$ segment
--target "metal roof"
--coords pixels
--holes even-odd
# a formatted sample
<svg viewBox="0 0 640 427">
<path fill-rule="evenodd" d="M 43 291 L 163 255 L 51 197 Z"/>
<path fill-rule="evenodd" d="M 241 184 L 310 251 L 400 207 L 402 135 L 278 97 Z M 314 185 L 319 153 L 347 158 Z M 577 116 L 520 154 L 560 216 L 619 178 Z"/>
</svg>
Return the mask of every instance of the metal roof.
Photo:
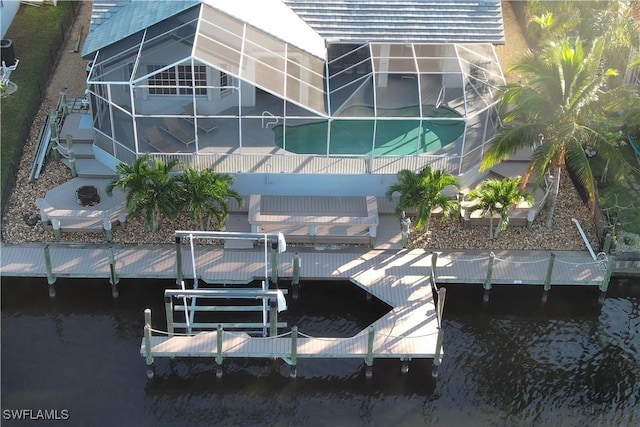
<svg viewBox="0 0 640 427">
<path fill-rule="evenodd" d="M 127 0 L 103 0 L 94 2 L 92 8 L 91 24 L 90 31 L 82 50 L 82 55 L 89 55 L 109 45 L 125 38 L 200 3 L 200 0 L 145 1 Z"/>
<path fill-rule="evenodd" d="M 286 4 L 322 36 L 329 41 L 362 43 L 379 41 L 402 42 L 487 43 L 498 44 L 505 44 L 501 4 L 500 0 L 314 0 L 283 0 Z"/>
<path fill-rule="evenodd" d="M 243 15 L 262 22 L 270 22 L 269 28 L 279 28 L 277 36 L 282 37 L 281 33 L 286 30 L 288 35 L 305 27 L 304 22 L 329 42 L 343 42 L 362 43 L 366 42 L 479 43 L 505 44 L 505 40 L 500 0 L 275 0 L 270 3 L 278 14 L 276 19 L 273 14 L 259 16 L 250 9 L 263 10 L 263 8 L 253 8 L 250 0 L 248 10 L 240 6 L 246 4 L 238 0 L 183 0 L 161 1 L 131 0 L 96 0 L 93 4 L 90 32 L 83 47 L 83 55 L 88 55 L 200 3 L 205 3 L 222 10 L 233 8 L 234 16 Z M 314 46 L 318 45 L 307 26 L 301 33 Z M 303 20 L 295 20 L 293 14 L 288 15 L 285 5 Z M 318 56 L 316 47 L 311 52 Z"/>
</svg>

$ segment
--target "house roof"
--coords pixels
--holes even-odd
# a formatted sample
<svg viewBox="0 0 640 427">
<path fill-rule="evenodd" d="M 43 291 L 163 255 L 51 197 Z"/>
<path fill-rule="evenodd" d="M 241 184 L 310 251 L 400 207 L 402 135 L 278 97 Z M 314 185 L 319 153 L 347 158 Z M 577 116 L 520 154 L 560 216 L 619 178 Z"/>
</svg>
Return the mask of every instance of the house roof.
<svg viewBox="0 0 640 427">
<path fill-rule="evenodd" d="M 283 0 L 286 4 L 328 41 L 353 42 L 385 41 L 394 42 L 412 42 L 481 43 L 504 44 L 505 40 L 500 0 Z"/>
<path fill-rule="evenodd" d="M 93 3 L 90 30 L 82 50 L 82 56 L 91 54 L 117 41 L 121 40 L 146 28 L 202 2 L 199 0 L 144 1 L 128 0 L 95 0 Z"/>
<path fill-rule="evenodd" d="M 238 19 L 279 39 L 294 45 L 322 59 L 326 58 L 326 51 L 324 39 L 292 10 L 280 0 L 203 0 L 203 3 Z"/>
<path fill-rule="evenodd" d="M 261 29 L 286 41 L 295 40 L 298 46 L 317 56 L 320 48 L 320 37 L 331 42 L 405 42 L 486 43 L 501 44 L 505 42 L 500 0 L 262 0 L 183 0 L 161 1 L 131 0 L 94 0 L 90 32 L 83 47 L 83 55 L 88 55 L 200 3 L 204 3 L 244 20 Z M 313 30 L 321 37 L 313 35 Z"/>
</svg>

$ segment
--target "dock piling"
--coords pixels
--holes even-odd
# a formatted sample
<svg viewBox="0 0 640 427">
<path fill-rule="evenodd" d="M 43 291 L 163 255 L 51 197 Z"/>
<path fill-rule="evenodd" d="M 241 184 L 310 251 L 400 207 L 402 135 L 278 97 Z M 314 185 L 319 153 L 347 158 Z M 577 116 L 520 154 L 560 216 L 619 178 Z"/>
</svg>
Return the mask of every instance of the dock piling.
<svg viewBox="0 0 640 427">
<path fill-rule="evenodd" d="M 436 347 L 436 352 L 434 356 L 432 370 L 432 377 L 437 379 L 439 372 L 439 367 L 441 363 L 442 346 L 443 344 L 444 332 L 442 327 L 438 327 L 438 333 Z"/>
<path fill-rule="evenodd" d="M 545 280 L 543 289 L 543 293 L 541 301 L 542 304 L 546 304 L 548 299 L 548 293 L 551 288 L 551 281 L 555 260 L 556 254 L 551 251 L 550 258 L 547 273 Z"/>
<path fill-rule="evenodd" d="M 119 214 L 118 215 L 118 223 L 119 225 L 122 230 L 126 229 L 126 222 L 127 218 L 126 213 L 121 213 Z"/>
<path fill-rule="evenodd" d="M 483 303 L 487 303 L 489 300 L 489 294 L 492 287 L 491 280 L 492 276 L 492 272 L 495 260 L 495 255 L 492 251 L 489 256 L 489 262 L 488 266 L 487 275 L 483 285 L 484 288 Z"/>
<path fill-rule="evenodd" d="M 271 282 L 275 285 L 277 285 L 278 281 L 278 251 L 277 247 L 274 247 L 272 243 L 271 252 Z"/>
<path fill-rule="evenodd" d="M 55 288 L 54 283 L 55 285 L 56 278 L 53 273 L 52 268 L 49 245 L 47 244 L 43 247 L 44 253 L 45 267 L 46 271 L 49 293 L 50 298 L 54 298 L 56 294 Z"/>
<path fill-rule="evenodd" d="M 367 355 L 365 359 L 366 366 L 366 378 L 368 379 L 372 378 L 373 353 L 373 347 L 375 335 L 375 331 L 372 325 L 369 328 L 368 334 L 367 351 Z"/>
<path fill-rule="evenodd" d="M 165 308 L 167 327 L 168 336 L 171 337 L 174 335 L 174 328 L 173 305 L 173 300 L 171 296 L 165 296 Z"/>
<path fill-rule="evenodd" d="M 115 268 L 115 259 L 113 249 L 112 247 L 108 247 L 108 258 L 110 269 L 110 282 L 112 290 L 112 296 L 114 299 L 119 297 L 119 292 L 117 288 L 117 284 L 119 283 L 119 279 L 117 276 Z"/>
<path fill-rule="evenodd" d="M 151 335 L 151 309 L 145 309 L 144 312 L 145 319 L 144 334 L 144 340 L 145 360 L 147 367 L 147 376 L 150 380 L 154 375 L 154 366 L 153 368 L 154 359 L 152 354 Z"/>
<path fill-rule="evenodd" d="M 176 255 L 176 284 L 180 285 L 182 283 L 183 279 L 182 257 L 181 244 L 181 237 L 175 237 Z"/>
<path fill-rule="evenodd" d="M 292 287 L 292 300 L 297 301 L 299 297 L 300 279 L 300 274 L 301 260 L 298 252 L 294 252 L 292 263 L 293 268 Z"/>
<path fill-rule="evenodd" d="M 111 242 L 113 237 L 112 230 L 112 225 L 110 220 L 106 218 L 103 222 L 103 228 L 105 232 L 105 239 L 107 242 Z"/>
<path fill-rule="evenodd" d="M 221 378 L 223 374 L 222 366 L 223 358 L 222 352 L 223 348 L 223 337 L 224 331 L 222 326 L 218 324 L 216 337 L 217 345 L 217 351 L 215 360 L 217 365 L 216 368 L 216 377 Z"/>
<path fill-rule="evenodd" d="M 294 325 L 291 330 L 291 351 L 290 378 L 296 378 L 297 374 L 297 349 L 298 327 Z"/>
<path fill-rule="evenodd" d="M 400 359 L 401 361 L 401 373 L 404 374 L 408 373 L 409 369 L 409 364 L 410 358 L 404 357 Z"/>
<path fill-rule="evenodd" d="M 60 241 L 62 236 L 61 233 L 61 223 L 59 219 L 57 219 L 53 218 L 52 220 L 51 218 L 51 223 L 54 235 L 56 241 Z"/>
<path fill-rule="evenodd" d="M 603 304 L 606 298 L 606 294 L 610 280 L 613 268 L 615 261 L 615 256 L 610 254 L 607 258 L 607 265 L 604 277 L 602 283 L 599 285 L 600 293 L 598 300 L 599 304 Z"/>
<path fill-rule="evenodd" d="M 277 335 L 278 332 L 277 327 L 278 316 L 277 305 L 277 301 L 274 299 L 269 299 L 269 319 L 270 321 L 269 336 L 273 337 Z"/>
</svg>

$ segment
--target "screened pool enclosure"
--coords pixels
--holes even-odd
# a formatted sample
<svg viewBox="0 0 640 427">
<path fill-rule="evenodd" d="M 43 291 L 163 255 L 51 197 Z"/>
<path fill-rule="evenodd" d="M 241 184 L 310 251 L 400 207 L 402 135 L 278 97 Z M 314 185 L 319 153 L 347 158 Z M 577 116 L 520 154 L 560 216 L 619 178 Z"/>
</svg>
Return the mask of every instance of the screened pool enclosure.
<svg viewBox="0 0 640 427">
<path fill-rule="evenodd" d="M 339 43 L 325 40 L 284 5 L 281 14 L 292 25 L 243 18 L 203 3 L 98 49 L 93 58 L 88 83 L 97 147 L 115 160 L 129 162 L 142 152 L 182 160 L 183 164 L 200 168 L 213 167 L 219 172 L 322 173 L 350 174 L 359 173 L 395 174 L 401 168 L 418 169 L 428 164 L 458 175 L 477 165 L 496 125 L 495 89 L 505 81 L 492 44 L 448 44 L 375 42 Z"/>
</svg>

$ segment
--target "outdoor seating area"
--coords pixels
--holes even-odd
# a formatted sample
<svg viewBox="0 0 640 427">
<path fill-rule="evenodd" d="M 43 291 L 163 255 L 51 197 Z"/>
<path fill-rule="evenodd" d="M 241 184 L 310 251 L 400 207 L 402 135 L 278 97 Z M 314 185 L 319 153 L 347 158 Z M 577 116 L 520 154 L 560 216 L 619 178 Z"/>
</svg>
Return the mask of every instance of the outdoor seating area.
<svg viewBox="0 0 640 427">
<path fill-rule="evenodd" d="M 195 142 L 194 134 L 191 126 L 187 123 L 182 123 L 183 120 L 178 118 L 172 117 L 167 117 L 163 119 L 164 125 L 163 130 L 170 135 L 187 146 Z"/>
<path fill-rule="evenodd" d="M 211 136 L 209 135 L 218 128 L 217 124 L 215 119 L 209 118 L 196 118 L 196 127 L 201 131 L 205 132 L 207 136 Z M 190 116 L 194 116 L 194 108 L 193 103 L 189 103 L 183 107 L 183 114 Z M 191 123 L 193 123 L 192 118 L 185 119 Z"/>
<path fill-rule="evenodd" d="M 112 196 L 107 195 L 106 188 L 112 179 L 84 178 L 74 178 L 48 191 L 43 198 L 38 198 L 35 203 L 39 210 L 41 221 L 47 226 L 62 232 L 93 232 L 105 230 L 118 222 L 122 222 L 126 219 L 125 194 L 118 189 L 114 189 Z"/>
<path fill-rule="evenodd" d="M 303 243 L 358 243 L 374 245 L 379 223 L 377 200 L 376 196 L 349 196 L 345 197 L 319 196 L 310 197 L 302 196 L 269 196 L 251 195 L 249 199 L 248 217 L 252 232 L 282 232 L 287 241 Z"/>
<path fill-rule="evenodd" d="M 144 130 L 146 136 L 145 141 L 158 152 L 173 152 L 177 151 L 176 146 L 161 134 L 161 129 L 165 129 L 155 126 L 153 127 L 149 127 Z"/>
</svg>

